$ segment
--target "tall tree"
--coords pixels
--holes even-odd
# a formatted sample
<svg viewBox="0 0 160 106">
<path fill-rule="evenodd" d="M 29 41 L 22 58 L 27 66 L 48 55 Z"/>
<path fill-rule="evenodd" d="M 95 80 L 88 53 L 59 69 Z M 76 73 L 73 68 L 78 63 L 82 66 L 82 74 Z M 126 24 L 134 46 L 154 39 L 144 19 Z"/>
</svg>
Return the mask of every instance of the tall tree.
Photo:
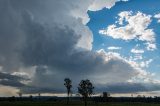
<svg viewBox="0 0 160 106">
<path fill-rule="evenodd" d="M 78 87 L 78 91 L 83 97 L 84 103 L 85 101 L 85 106 L 87 106 L 87 98 L 93 94 L 93 88 L 94 90 L 93 84 L 89 81 L 91 80 L 85 79 L 87 80 L 81 80 L 81 82 L 80 82 Z"/>
<path fill-rule="evenodd" d="M 72 85 L 72 81 L 68 78 L 66 78 L 64 79 L 65 83 L 64 84 L 67 89 L 67 97 L 68 95 L 67 100 L 67 104 L 69 104 L 69 96 L 71 92 Z"/>
</svg>

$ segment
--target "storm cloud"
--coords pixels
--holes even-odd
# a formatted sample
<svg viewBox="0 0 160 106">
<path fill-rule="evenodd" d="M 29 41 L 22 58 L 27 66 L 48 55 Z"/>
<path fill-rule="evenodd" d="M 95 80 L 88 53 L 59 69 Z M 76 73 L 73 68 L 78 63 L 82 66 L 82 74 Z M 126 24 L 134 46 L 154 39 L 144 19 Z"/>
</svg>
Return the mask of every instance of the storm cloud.
<svg viewBox="0 0 160 106">
<path fill-rule="evenodd" d="M 87 13 L 90 5 L 93 5 L 94 1 L 90 0 L 86 1 L 70 0 L 66 2 L 63 0 L 14 0 L 0 0 L 0 12 L 1 16 L 0 21 L 0 65 L 3 72 L 13 73 L 22 71 L 26 73 L 30 74 L 30 82 L 26 84 L 20 82 L 23 78 L 18 77 L 6 74 L 0 73 L 1 77 L 9 80 L 0 80 L 1 84 L 20 88 L 24 93 L 35 93 L 40 92 L 44 93 L 51 92 L 64 92 L 63 81 L 64 77 L 70 77 L 73 81 L 74 89 L 76 92 L 76 87 L 79 81 L 87 78 L 94 82 L 95 86 L 99 84 L 104 84 L 103 89 L 109 90 L 107 87 L 107 83 L 112 82 L 126 82 L 133 77 L 141 75 L 143 71 L 139 69 L 134 67 L 130 62 L 118 55 L 114 53 L 107 53 L 102 50 L 98 51 L 92 51 L 92 44 L 93 40 L 92 33 L 86 25 L 89 19 Z M 113 0 L 109 8 L 114 5 L 116 1 Z M 32 70 L 28 72 L 27 68 L 32 68 Z M 126 89 L 125 88 L 126 92 L 131 90 Z M 11 81 L 10 78 L 16 79 Z M 92 10 L 97 10 L 96 7 Z M 98 9 L 101 7 L 97 7 Z M 109 86 L 111 88 L 113 87 Z"/>
<path fill-rule="evenodd" d="M 8 86 L 17 87 L 22 87 L 26 85 L 21 81 L 28 81 L 29 79 L 24 78 L 14 75 L 12 75 L 8 73 L 4 73 L 0 72 L 0 84 Z"/>
</svg>

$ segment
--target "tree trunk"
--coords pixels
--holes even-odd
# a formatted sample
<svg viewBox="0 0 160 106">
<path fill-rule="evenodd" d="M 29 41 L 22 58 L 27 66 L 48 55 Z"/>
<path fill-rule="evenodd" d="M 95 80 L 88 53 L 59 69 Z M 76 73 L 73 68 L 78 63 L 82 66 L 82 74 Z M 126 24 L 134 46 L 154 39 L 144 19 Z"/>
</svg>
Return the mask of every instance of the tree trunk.
<svg viewBox="0 0 160 106">
<path fill-rule="evenodd" d="M 85 102 L 85 106 L 87 106 L 87 97 L 84 98 Z"/>
<path fill-rule="evenodd" d="M 67 98 L 67 106 L 69 103 L 69 89 L 67 92 L 68 97 Z"/>
</svg>

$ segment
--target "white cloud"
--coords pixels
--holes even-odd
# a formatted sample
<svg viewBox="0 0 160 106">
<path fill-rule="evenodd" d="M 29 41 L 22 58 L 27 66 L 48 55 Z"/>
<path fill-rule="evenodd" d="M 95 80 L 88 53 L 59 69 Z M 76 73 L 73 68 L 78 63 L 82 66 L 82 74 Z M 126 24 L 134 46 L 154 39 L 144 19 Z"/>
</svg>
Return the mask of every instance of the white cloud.
<svg viewBox="0 0 160 106">
<path fill-rule="evenodd" d="M 97 81 L 102 81 L 103 79 L 107 79 L 107 81 L 112 82 L 121 82 L 121 83 L 124 82 L 131 81 L 131 79 L 133 83 L 137 82 L 140 83 L 138 82 L 143 82 L 148 79 L 152 80 L 151 79 L 152 73 L 148 72 L 147 71 L 142 69 L 142 68 L 147 67 L 149 66 L 149 65 L 152 61 L 152 59 L 149 60 L 144 62 L 144 63 L 143 67 L 139 63 L 134 61 L 135 60 L 128 59 L 124 57 L 122 57 L 119 53 L 113 52 L 106 52 L 102 49 L 98 51 L 97 52 L 104 57 L 106 62 L 107 62 L 108 65 L 109 63 L 112 68 L 108 67 L 107 67 L 110 72 L 104 73 L 102 74 L 104 75 L 99 75 L 99 77 L 102 77 Z M 110 64 L 110 62 L 112 62 L 113 59 L 115 63 L 113 64 Z M 121 67 L 121 66 L 123 62 L 123 67 Z M 117 78 L 113 78 L 114 75 Z M 128 76 L 124 78 L 123 76 Z M 116 81 L 115 80 L 113 81 L 113 79 L 116 79 Z M 108 76 L 112 76 L 111 78 Z M 102 83 L 106 83 L 105 81 Z M 121 65 L 118 65 L 119 64 Z"/>
<path fill-rule="evenodd" d="M 129 59 L 130 60 L 134 61 L 138 60 L 142 60 L 143 58 L 142 54 L 135 54 L 134 56 L 130 56 Z"/>
<path fill-rule="evenodd" d="M 133 84 L 134 83 L 160 83 L 158 82 L 159 80 L 154 79 L 154 73 L 149 72 L 143 69 L 144 68 L 150 67 L 149 66 L 149 65 L 153 60 L 154 59 L 150 59 L 146 61 L 140 62 L 140 63 L 135 61 L 131 59 L 126 59 L 128 58 L 122 57 L 119 53 L 111 52 L 107 52 L 107 53 L 103 50 L 101 50 L 97 51 L 101 54 L 103 54 L 103 56 L 107 62 L 111 61 L 112 60 L 120 61 L 119 60 L 122 62 L 126 62 L 124 63 L 128 65 L 123 65 L 124 67 L 122 68 L 129 71 L 120 71 L 116 72 L 115 70 L 119 70 L 120 68 L 121 67 L 111 66 L 113 67 L 111 72 L 113 73 L 106 73 L 109 74 L 113 74 L 110 76 L 116 75 L 116 78 L 113 79 L 119 80 L 115 82 L 117 83 L 117 82 L 121 83 L 125 82 L 129 82 Z M 106 80 L 108 76 L 104 74 L 99 76 L 102 78 L 106 78 Z M 127 76 L 128 73 L 129 77 L 126 77 L 124 80 L 123 78 L 121 79 L 122 76 L 119 76 L 122 74 L 123 76 Z M 113 80 L 112 83 L 115 83 Z M 131 69 L 129 68 L 130 66 L 131 68 Z M 118 73 L 117 75 L 115 74 Z M 120 75 L 118 74 L 121 73 Z M 109 78 L 108 80 L 110 80 Z M 130 71 L 131 70 L 133 71 Z"/>
<path fill-rule="evenodd" d="M 120 47 L 111 46 L 111 47 L 106 48 L 109 50 L 118 50 L 122 48 Z"/>
<path fill-rule="evenodd" d="M 141 54 L 137 54 L 135 55 L 133 60 L 142 60 L 143 58 Z"/>
<path fill-rule="evenodd" d="M 147 68 L 148 68 L 150 64 L 153 60 L 153 59 L 146 60 L 144 61 L 141 53 L 143 52 L 139 53 L 139 51 L 135 51 L 135 55 L 133 56 L 131 56 L 129 57 L 129 61 L 133 62 L 131 63 L 135 65 L 135 67 L 139 67 L 140 69 Z M 141 60 L 142 61 L 137 61 L 137 60 Z M 135 62 L 136 61 L 138 62 Z"/>
<path fill-rule="evenodd" d="M 55 21 L 56 19 L 56 23 L 60 23 L 60 24 L 69 26 L 79 35 L 81 35 L 81 37 L 78 43 L 77 44 L 78 47 L 84 48 L 88 50 L 91 50 L 92 48 L 93 37 L 92 33 L 86 24 L 90 19 L 87 12 L 88 10 L 95 11 L 100 10 L 104 8 L 109 8 L 109 9 L 114 6 L 116 2 L 121 1 L 128 1 L 126 0 L 86 0 L 75 0 L 67 1 L 67 3 L 63 2 L 62 2 L 63 0 L 62 1 L 51 1 L 47 4 L 49 4 L 47 8 L 47 13 L 50 12 L 49 14 L 50 14 Z M 45 18 L 47 17 L 44 14 Z"/>
<path fill-rule="evenodd" d="M 144 50 L 140 49 L 139 50 L 134 48 L 131 50 L 131 52 L 136 54 L 140 54 L 144 53 Z"/>
<path fill-rule="evenodd" d="M 154 60 L 152 59 L 147 60 L 149 61 L 143 61 L 140 63 L 140 67 L 144 68 L 144 67 L 148 68 L 150 63 Z"/>
<path fill-rule="evenodd" d="M 141 12 L 138 12 L 135 14 L 134 15 L 132 11 L 124 11 L 120 13 L 119 12 L 119 17 L 118 21 L 115 22 L 121 26 L 119 27 L 115 24 L 110 25 L 105 29 L 100 30 L 99 33 L 104 35 L 109 36 L 115 39 L 130 40 L 136 39 L 140 41 L 144 41 L 148 43 L 153 44 L 155 44 L 155 32 L 154 34 L 153 29 L 148 29 L 148 27 L 152 21 L 151 18 L 153 16 L 145 14 Z M 153 51 L 156 47 L 157 46 L 155 45 L 154 45 L 155 47 L 150 47 L 149 48 L 152 48 Z M 124 23 L 125 22 L 128 24 L 124 25 Z M 147 45 L 147 47 L 148 48 L 148 46 L 151 46 L 149 45 Z M 152 50 L 151 49 L 146 49 L 148 50 Z"/>
<path fill-rule="evenodd" d="M 157 44 L 148 42 L 146 43 L 147 47 L 146 46 L 147 50 L 151 51 L 155 51 L 153 50 L 157 49 L 156 45 Z"/>
<path fill-rule="evenodd" d="M 97 11 L 102 9 L 103 8 L 110 8 L 115 5 L 116 0 L 100 0 L 102 1 L 98 0 L 94 0 L 94 2 L 90 5 L 88 9 L 92 11 Z"/>
<path fill-rule="evenodd" d="M 129 0 L 93 0 L 93 3 L 89 6 L 88 10 L 95 11 L 101 10 L 103 8 L 108 8 L 109 9 L 114 6 L 116 2 L 120 1 L 124 1 L 125 2 Z"/>
<path fill-rule="evenodd" d="M 123 24 L 124 19 L 128 20 L 130 15 L 132 14 L 132 11 L 125 11 L 123 12 L 122 12 L 118 14 L 119 18 L 118 22 L 120 25 L 124 25 Z"/>
<path fill-rule="evenodd" d="M 156 15 L 155 13 L 154 18 L 158 19 L 158 23 L 160 23 L 160 13 L 157 14 Z"/>
</svg>

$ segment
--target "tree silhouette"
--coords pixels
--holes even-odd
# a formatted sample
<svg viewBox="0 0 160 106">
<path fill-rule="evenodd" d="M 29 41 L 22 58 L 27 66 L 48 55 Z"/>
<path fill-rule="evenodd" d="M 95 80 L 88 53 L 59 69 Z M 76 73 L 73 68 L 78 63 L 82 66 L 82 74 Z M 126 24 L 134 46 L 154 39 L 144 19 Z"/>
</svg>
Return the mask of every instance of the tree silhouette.
<svg viewBox="0 0 160 106">
<path fill-rule="evenodd" d="M 83 97 L 84 103 L 85 101 L 85 106 L 87 106 L 87 99 L 92 93 L 93 95 L 93 90 L 94 88 L 91 82 L 89 82 L 91 81 L 87 79 L 85 80 L 81 80 L 81 82 L 80 82 L 78 87 L 78 91 Z"/>
<path fill-rule="evenodd" d="M 67 105 L 69 102 L 69 95 L 71 92 L 72 85 L 72 81 L 68 78 L 66 78 L 64 79 L 65 83 L 64 84 L 67 89 L 67 96 L 68 94 L 67 101 Z"/>
<path fill-rule="evenodd" d="M 39 94 L 38 92 L 38 98 L 40 101 L 41 96 L 40 92 Z"/>
<path fill-rule="evenodd" d="M 18 94 L 21 99 L 22 97 L 22 92 L 20 91 L 16 93 Z"/>
<path fill-rule="evenodd" d="M 33 96 L 31 94 L 29 97 L 30 101 L 33 101 Z"/>
</svg>

